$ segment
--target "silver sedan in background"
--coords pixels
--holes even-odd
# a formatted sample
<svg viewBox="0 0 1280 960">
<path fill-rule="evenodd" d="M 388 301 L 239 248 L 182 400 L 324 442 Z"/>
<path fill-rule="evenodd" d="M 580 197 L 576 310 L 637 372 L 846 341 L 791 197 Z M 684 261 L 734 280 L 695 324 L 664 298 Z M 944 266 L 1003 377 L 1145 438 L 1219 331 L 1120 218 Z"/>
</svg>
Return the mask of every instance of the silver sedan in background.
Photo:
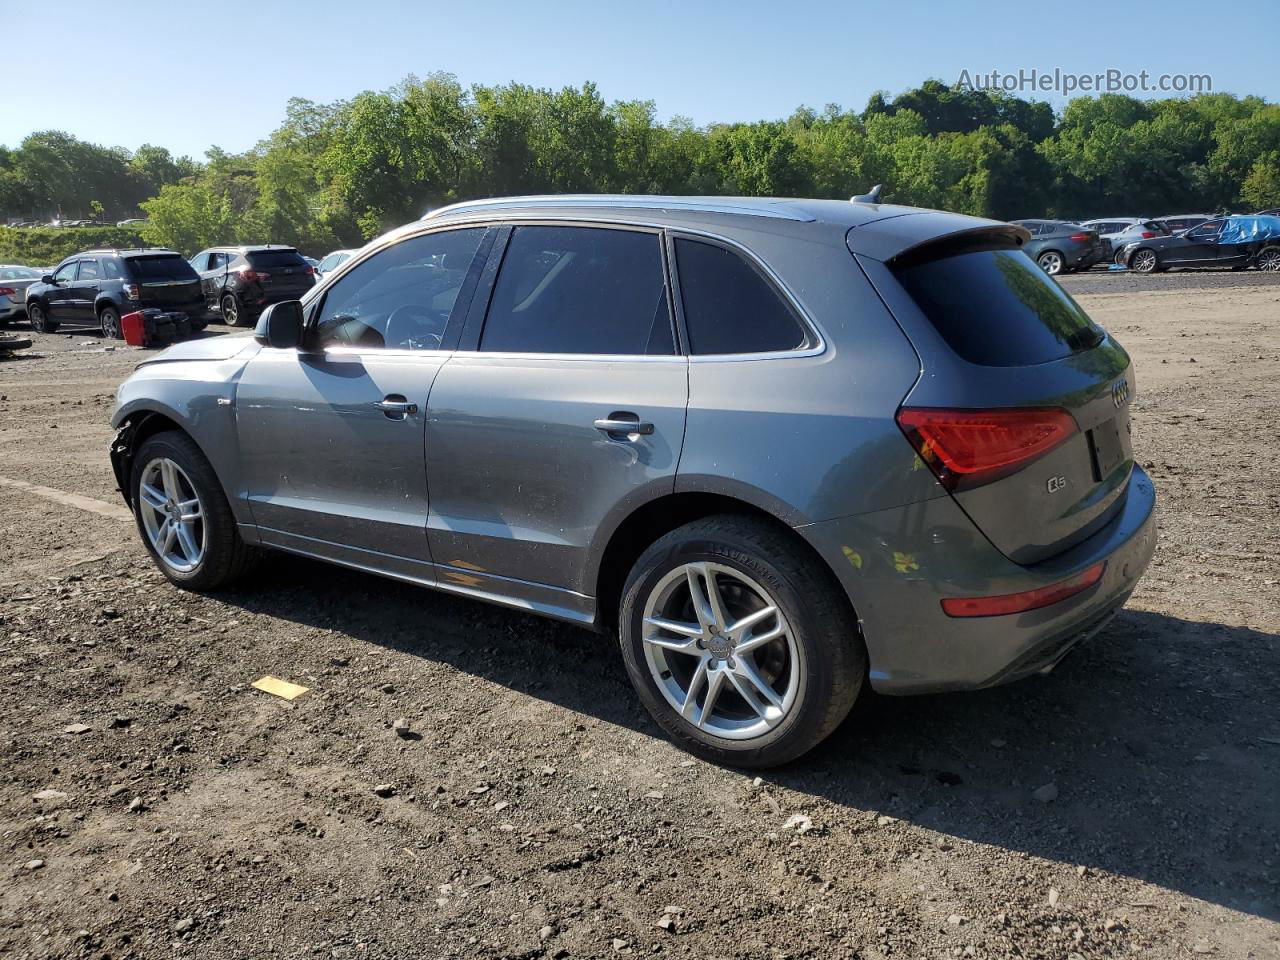
<svg viewBox="0 0 1280 960">
<path fill-rule="evenodd" d="M 0 326 L 26 316 L 25 298 L 27 288 L 33 283 L 39 281 L 42 275 L 39 269 L 18 265 L 0 265 Z"/>
</svg>

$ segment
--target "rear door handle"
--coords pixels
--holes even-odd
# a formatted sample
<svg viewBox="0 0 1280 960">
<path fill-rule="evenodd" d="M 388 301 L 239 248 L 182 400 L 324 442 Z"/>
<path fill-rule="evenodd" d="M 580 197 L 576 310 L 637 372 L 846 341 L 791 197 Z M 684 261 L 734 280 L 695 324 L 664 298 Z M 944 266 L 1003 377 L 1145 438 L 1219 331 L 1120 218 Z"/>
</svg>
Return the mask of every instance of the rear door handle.
<svg viewBox="0 0 1280 960">
<path fill-rule="evenodd" d="M 389 419 L 398 420 L 404 420 L 408 415 L 417 413 L 419 408 L 417 404 L 408 400 L 400 395 L 389 395 L 382 400 L 374 402 L 374 406 L 382 410 Z"/>
<path fill-rule="evenodd" d="M 652 435 L 654 431 L 654 423 L 640 421 L 636 415 L 627 413 L 616 412 L 605 418 L 594 420 L 594 427 L 616 439 L 624 439 L 632 435 Z"/>
</svg>

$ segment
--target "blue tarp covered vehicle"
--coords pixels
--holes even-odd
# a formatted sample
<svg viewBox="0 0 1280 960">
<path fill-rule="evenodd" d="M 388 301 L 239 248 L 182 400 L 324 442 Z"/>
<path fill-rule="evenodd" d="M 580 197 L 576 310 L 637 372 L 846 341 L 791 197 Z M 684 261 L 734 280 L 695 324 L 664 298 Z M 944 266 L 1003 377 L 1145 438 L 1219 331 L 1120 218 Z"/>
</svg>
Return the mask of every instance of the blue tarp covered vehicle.
<svg viewBox="0 0 1280 960">
<path fill-rule="evenodd" d="M 1174 268 L 1222 268 L 1243 269 L 1250 266 L 1269 271 L 1280 271 L 1280 217 L 1264 215 L 1244 215 L 1213 219 L 1175 235 L 1152 238 L 1132 243 L 1125 247 L 1117 258 L 1118 262 L 1135 271 L 1145 273 Z"/>
</svg>

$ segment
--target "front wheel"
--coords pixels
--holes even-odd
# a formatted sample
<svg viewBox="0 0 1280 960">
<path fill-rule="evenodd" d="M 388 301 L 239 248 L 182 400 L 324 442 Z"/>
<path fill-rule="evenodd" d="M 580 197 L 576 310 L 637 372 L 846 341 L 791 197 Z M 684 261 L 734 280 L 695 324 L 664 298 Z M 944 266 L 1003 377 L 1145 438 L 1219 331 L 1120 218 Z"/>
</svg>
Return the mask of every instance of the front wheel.
<svg viewBox="0 0 1280 960">
<path fill-rule="evenodd" d="M 221 313 L 223 321 L 226 325 L 234 327 L 239 326 L 241 319 L 239 305 L 235 295 L 228 294 L 223 296 L 220 302 Z"/>
<path fill-rule="evenodd" d="M 120 314 L 112 307 L 105 307 L 100 311 L 99 318 L 101 334 L 106 339 L 122 339 Z"/>
<path fill-rule="evenodd" d="M 1037 263 L 1046 274 L 1053 276 L 1061 274 L 1065 268 L 1065 262 L 1063 256 L 1056 251 L 1046 251 L 1037 258 Z"/>
<path fill-rule="evenodd" d="M 1280 246 L 1269 246 L 1260 251 L 1255 261 L 1256 265 L 1259 270 L 1270 272 L 1280 272 Z"/>
<path fill-rule="evenodd" d="M 1143 248 L 1134 253 L 1131 260 L 1131 269 L 1139 273 L 1148 274 L 1156 271 L 1159 266 L 1159 259 L 1154 250 Z"/>
<path fill-rule="evenodd" d="M 624 589 L 619 618 L 621 651 L 630 678 L 647 710 L 670 737 L 690 751 L 715 762 L 740 767 L 770 767 L 792 760 L 816 746 L 844 719 L 859 694 L 866 671 L 866 654 L 854 619 L 831 572 L 786 533 L 754 518 L 723 514 L 691 523 L 660 538 L 637 560 Z"/>
<path fill-rule="evenodd" d="M 242 541 L 229 506 L 211 465 L 193 441 L 184 432 L 164 431 L 144 441 L 133 458 L 131 489 L 137 528 L 154 563 L 169 580 L 181 587 L 198 591 L 213 590 L 232 582 L 251 566 L 259 552 Z"/>
<path fill-rule="evenodd" d="M 37 303 L 32 303 L 27 306 L 28 318 L 34 330 L 43 333 L 54 333 L 58 328 L 58 323 L 50 320 L 44 307 Z"/>
</svg>

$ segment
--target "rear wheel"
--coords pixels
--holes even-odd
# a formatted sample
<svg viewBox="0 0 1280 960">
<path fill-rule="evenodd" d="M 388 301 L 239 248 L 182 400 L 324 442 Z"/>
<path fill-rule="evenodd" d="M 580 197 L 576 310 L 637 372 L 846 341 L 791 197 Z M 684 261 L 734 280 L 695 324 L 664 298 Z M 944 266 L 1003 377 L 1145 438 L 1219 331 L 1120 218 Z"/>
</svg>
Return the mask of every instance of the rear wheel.
<svg viewBox="0 0 1280 960">
<path fill-rule="evenodd" d="M 716 762 L 741 767 L 769 767 L 792 760 L 821 742 L 846 716 L 860 692 L 866 669 L 866 655 L 854 620 L 832 575 L 783 532 L 749 516 L 723 515 L 690 523 L 657 540 L 636 562 L 624 590 L 619 619 L 621 648 L 628 674 L 646 708 L 667 734 L 688 750 Z"/>
<path fill-rule="evenodd" d="M 1149 273 L 1154 272 L 1160 267 L 1158 255 L 1152 250 L 1145 247 L 1135 252 L 1131 259 L 1131 269 L 1139 273 Z"/>
<path fill-rule="evenodd" d="M 48 318 L 47 312 L 41 304 L 32 303 L 27 306 L 28 318 L 32 326 L 36 331 L 44 333 L 54 333 L 58 328 L 58 324 Z"/>
<path fill-rule="evenodd" d="M 184 432 L 164 431 L 144 441 L 133 458 L 131 487 L 136 523 L 146 549 L 161 572 L 176 585 L 198 591 L 213 590 L 230 583 L 247 570 L 260 554 L 241 540 L 233 515 L 213 469 L 195 443 Z"/>
<path fill-rule="evenodd" d="M 1255 261 L 1256 265 L 1259 270 L 1270 272 L 1275 272 L 1280 271 L 1280 246 L 1269 246 L 1260 251 Z"/>
<path fill-rule="evenodd" d="M 1037 263 L 1046 274 L 1053 276 L 1058 275 L 1064 271 L 1065 267 L 1065 261 L 1063 255 L 1059 252 L 1050 250 L 1042 253 L 1037 259 Z"/>
<path fill-rule="evenodd" d="M 241 315 L 238 302 L 233 294 L 226 294 L 221 299 L 220 304 L 223 322 L 229 326 L 239 326 L 241 319 Z"/>
<path fill-rule="evenodd" d="M 112 307 L 104 307 L 99 314 L 100 329 L 103 337 L 111 339 L 122 339 L 120 314 Z"/>
</svg>

